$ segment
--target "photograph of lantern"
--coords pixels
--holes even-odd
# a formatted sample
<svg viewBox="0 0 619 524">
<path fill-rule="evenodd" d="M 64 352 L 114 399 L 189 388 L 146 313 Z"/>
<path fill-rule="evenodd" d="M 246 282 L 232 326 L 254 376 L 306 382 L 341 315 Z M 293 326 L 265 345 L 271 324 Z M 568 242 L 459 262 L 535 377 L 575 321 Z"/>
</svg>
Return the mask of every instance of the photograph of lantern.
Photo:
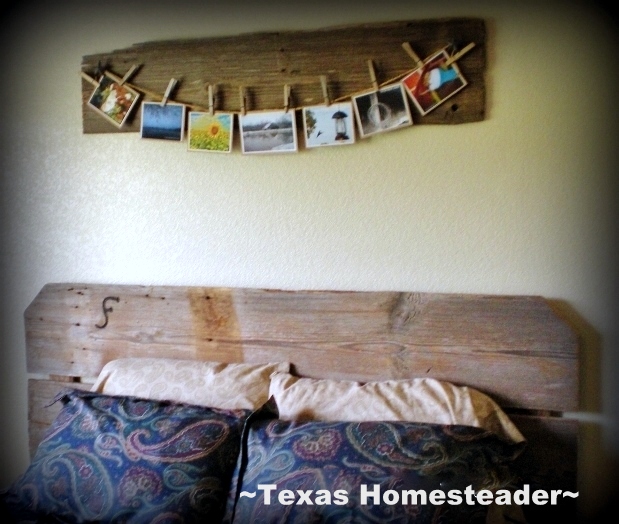
<svg viewBox="0 0 619 524">
<path fill-rule="evenodd" d="M 345 102 L 328 105 L 307 106 L 303 108 L 303 118 L 305 142 L 307 148 L 327 146 L 351 144 L 355 142 L 354 114 L 351 102 Z"/>
</svg>

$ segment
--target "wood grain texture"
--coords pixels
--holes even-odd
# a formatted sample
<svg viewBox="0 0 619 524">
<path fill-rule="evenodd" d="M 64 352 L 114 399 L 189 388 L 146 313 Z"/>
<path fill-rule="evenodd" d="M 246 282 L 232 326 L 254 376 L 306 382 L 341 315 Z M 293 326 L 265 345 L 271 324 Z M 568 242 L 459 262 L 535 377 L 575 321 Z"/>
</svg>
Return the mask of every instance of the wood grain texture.
<svg viewBox="0 0 619 524">
<path fill-rule="evenodd" d="M 53 404 L 53 400 L 64 388 L 73 388 L 85 390 L 90 389 L 90 385 L 81 383 L 63 381 L 39 379 L 29 379 L 28 383 L 29 439 L 29 446 L 30 456 L 32 457 L 39 443 L 43 437 L 46 431 L 60 410 L 61 404 L 57 402 Z"/>
<path fill-rule="evenodd" d="M 370 24 L 328 28 L 317 30 L 242 34 L 235 36 L 141 43 L 129 48 L 83 56 L 80 71 L 93 77 L 99 65 L 121 77 L 135 64 L 142 65 L 128 83 L 145 92 L 142 100 L 161 101 L 171 77 L 180 80 L 171 100 L 186 103 L 194 110 L 208 110 L 208 84 L 216 86 L 216 110 L 237 112 L 241 109 L 239 87 L 246 88 L 248 111 L 284 109 L 284 85 L 290 85 L 293 108 L 324 103 L 320 75 L 326 75 L 331 100 L 342 99 L 373 89 L 366 61 L 373 60 L 378 83 L 384 84 L 414 68 L 414 62 L 402 48 L 402 43 L 409 42 L 417 55 L 423 59 L 453 43 L 458 50 L 473 42 L 474 48 L 456 62 L 468 85 L 443 105 L 423 117 L 411 106 L 414 124 L 456 124 L 483 120 L 485 113 L 486 28 L 484 20 L 475 18 L 450 18 Z M 94 88 L 88 81 L 82 79 L 83 133 L 132 132 L 140 130 L 140 113 L 136 110 L 122 129 L 118 129 L 86 105 Z"/>
<path fill-rule="evenodd" d="M 26 311 L 27 364 L 29 373 L 73 377 L 96 377 L 106 361 L 125 356 L 160 356 L 188 359 L 239 362 L 291 361 L 299 375 L 364 381 L 427 376 L 473 386 L 493 396 L 504 407 L 559 411 L 578 410 L 578 355 L 576 335 L 541 297 L 524 297 L 388 292 L 293 291 L 222 288 L 47 284 Z M 104 320 L 102 304 L 106 296 L 118 296 L 105 329 L 95 327 Z"/>
</svg>

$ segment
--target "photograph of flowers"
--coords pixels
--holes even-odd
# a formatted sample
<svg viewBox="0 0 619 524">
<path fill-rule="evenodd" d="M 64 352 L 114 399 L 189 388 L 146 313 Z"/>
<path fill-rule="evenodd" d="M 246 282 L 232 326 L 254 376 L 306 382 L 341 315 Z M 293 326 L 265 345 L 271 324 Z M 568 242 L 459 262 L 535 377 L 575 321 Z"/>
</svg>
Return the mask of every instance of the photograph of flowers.
<svg viewBox="0 0 619 524">
<path fill-rule="evenodd" d="M 139 98 L 139 93 L 133 89 L 125 85 L 121 85 L 104 73 L 101 77 L 87 104 L 112 124 L 119 128 L 123 126 Z"/>
<path fill-rule="evenodd" d="M 188 115 L 188 151 L 231 152 L 232 146 L 234 119 L 232 113 L 215 113 L 190 111 Z"/>
</svg>

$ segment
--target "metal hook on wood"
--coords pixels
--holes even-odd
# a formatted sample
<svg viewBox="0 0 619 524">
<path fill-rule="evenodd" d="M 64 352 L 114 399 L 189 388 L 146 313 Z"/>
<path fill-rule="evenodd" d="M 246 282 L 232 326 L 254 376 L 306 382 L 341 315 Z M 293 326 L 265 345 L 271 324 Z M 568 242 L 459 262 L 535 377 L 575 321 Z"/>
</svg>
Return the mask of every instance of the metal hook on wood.
<svg viewBox="0 0 619 524">
<path fill-rule="evenodd" d="M 109 321 L 108 314 L 109 313 L 113 312 L 113 307 L 107 307 L 106 305 L 107 301 L 112 300 L 119 302 L 119 297 L 110 296 L 103 298 L 102 305 L 103 313 L 105 317 L 105 321 L 102 325 L 96 324 L 95 325 L 96 328 L 102 329 L 106 327 Z"/>
</svg>

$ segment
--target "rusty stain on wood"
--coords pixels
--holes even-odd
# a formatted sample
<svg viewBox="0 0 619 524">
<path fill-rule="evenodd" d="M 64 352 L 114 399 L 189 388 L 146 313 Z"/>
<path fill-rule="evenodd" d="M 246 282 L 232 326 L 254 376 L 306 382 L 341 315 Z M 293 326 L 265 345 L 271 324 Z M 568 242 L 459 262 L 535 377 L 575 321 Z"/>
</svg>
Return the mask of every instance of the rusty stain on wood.
<svg viewBox="0 0 619 524">
<path fill-rule="evenodd" d="M 243 358 L 240 330 L 231 291 L 224 289 L 211 289 L 189 288 L 187 293 L 192 319 L 193 336 L 196 344 L 196 353 L 205 355 L 207 360 L 225 360 L 231 362 L 241 362 Z"/>
</svg>

